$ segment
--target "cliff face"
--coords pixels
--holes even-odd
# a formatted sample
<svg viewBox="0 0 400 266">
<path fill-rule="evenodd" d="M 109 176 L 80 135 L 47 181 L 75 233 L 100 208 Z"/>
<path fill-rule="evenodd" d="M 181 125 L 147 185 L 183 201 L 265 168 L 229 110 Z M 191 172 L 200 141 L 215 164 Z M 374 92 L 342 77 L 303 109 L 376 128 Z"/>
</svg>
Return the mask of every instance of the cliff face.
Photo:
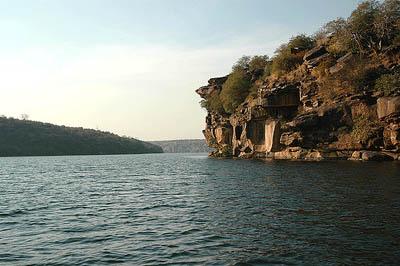
<svg viewBox="0 0 400 266">
<path fill-rule="evenodd" d="M 359 60 L 359 55 L 350 53 L 340 57 L 330 54 L 323 44 L 303 53 L 303 62 L 294 71 L 278 77 L 272 76 L 252 82 L 256 89 L 256 95 L 249 96 L 231 113 L 209 111 L 206 120 L 206 126 L 203 132 L 209 146 L 215 149 L 211 156 L 222 157 L 288 159 L 309 160 L 340 159 L 369 160 L 400 160 L 400 88 L 392 88 L 390 95 L 374 90 L 367 83 L 357 90 L 350 89 L 351 80 L 347 81 L 339 78 L 352 70 L 355 61 Z M 370 83 L 374 83 L 378 74 L 399 72 L 400 48 L 396 46 L 376 54 L 367 55 L 367 62 L 361 68 L 371 70 L 368 77 L 372 76 Z M 220 92 L 227 77 L 209 79 L 208 84 L 195 91 L 204 99 Z M 248 73 L 251 77 L 255 73 Z"/>
</svg>

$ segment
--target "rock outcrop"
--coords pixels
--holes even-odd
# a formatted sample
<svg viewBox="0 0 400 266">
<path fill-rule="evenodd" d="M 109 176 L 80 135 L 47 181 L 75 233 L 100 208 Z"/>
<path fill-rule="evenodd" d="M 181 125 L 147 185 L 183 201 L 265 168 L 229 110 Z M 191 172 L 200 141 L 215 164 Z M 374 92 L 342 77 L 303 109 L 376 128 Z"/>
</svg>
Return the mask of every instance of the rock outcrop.
<svg viewBox="0 0 400 266">
<path fill-rule="evenodd" d="M 320 81 L 314 70 L 320 63 L 335 58 L 322 45 L 304 53 L 303 64 L 289 77 L 271 78 L 254 83 L 257 87 L 257 96 L 248 97 L 232 114 L 209 112 L 206 119 L 206 127 L 203 132 L 209 146 L 216 149 L 210 156 L 223 157 L 308 160 L 336 160 L 341 159 L 364 160 L 399 160 L 400 146 L 400 96 L 383 97 L 368 91 L 360 92 L 348 89 L 346 84 L 341 84 L 341 91 L 327 100 L 325 84 Z M 334 76 L 350 65 L 355 55 L 349 53 L 335 60 L 332 65 L 327 67 L 326 75 Z M 205 99 L 215 91 L 220 91 L 228 76 L 220 78 L 210 79 L 207 86 L 199 88 L 196 92 Z M 396 59 L 390 58 L 391 62 L 390 69 L 377 59 L 376 65 L 388 72 L 393 70 L 393 65 L 399 64 L 398 55 Z"/>
<path fill-rule="evenodd" d="M 377 100 L 377 108 L 378 118 L 380 119 L 384 119 L 384 118 L 394 114 L 398 114 L 400 111 L 400 96 L 396 97 L 382 97 Z"/>
<path fill-rule="evenodd" d="M 200 95 L 203 98 L 210 96 L 213 92 L 217 92 L 221 91 L 223 83 L 225 82 L 228 76 L 226 76 L 224 77 L 212 78 L 208 81 L 208 85 L 206 86 L 200 87 L 200 88 L 196 90 L 196 93 Z"/>
</svg>

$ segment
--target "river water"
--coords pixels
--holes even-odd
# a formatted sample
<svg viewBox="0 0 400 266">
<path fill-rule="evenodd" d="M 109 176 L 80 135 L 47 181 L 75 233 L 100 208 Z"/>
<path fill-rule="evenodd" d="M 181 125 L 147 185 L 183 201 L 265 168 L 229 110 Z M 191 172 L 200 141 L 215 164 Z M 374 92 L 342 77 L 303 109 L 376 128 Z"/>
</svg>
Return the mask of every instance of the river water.
<svg viewBox="0 0 400 266">
<path fill-rule="evenodd" d="M 380 265 L 398 265 L 400 258 L 400 163 L 324 162 L 270 162 L 211 159 L 202 154 L 153 154 L 143 155 L 40 157 L 0 158 L 0 264 L 9 265 L 108 265 L 112 264 L 131 265 Z"/>
</svg>

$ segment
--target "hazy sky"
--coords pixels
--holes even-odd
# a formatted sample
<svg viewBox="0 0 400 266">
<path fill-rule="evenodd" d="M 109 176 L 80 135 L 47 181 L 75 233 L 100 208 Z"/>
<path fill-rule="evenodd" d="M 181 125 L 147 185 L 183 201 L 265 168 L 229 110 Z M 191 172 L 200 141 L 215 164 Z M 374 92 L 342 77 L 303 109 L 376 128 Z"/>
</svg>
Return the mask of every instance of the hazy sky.
<svg viewBox="0 0 400 266">
<path fill-rule="evenodd" d="M 32 0 L 0 0 L 0 86 L 1 90 L 0 105 L 0 114 L 17 117 L 24 113 L 29 114 L 30 119 L 58 124 L 96 128 L 146 140 L 202 138 L 205 112 L 198 104 L 200 99 L 194 90 L 207 83 L 208 78 L 227 74 L 236 60 L 243 55 L 267 54 L 272 55 L 277 46 L 297 33 L 312 33 L 326 22 L 341 16 L 346 18 L 357 5 L 358 0 L 253 0 L 200 0 L 196 1 L 184 0 Z"/>
</svg>

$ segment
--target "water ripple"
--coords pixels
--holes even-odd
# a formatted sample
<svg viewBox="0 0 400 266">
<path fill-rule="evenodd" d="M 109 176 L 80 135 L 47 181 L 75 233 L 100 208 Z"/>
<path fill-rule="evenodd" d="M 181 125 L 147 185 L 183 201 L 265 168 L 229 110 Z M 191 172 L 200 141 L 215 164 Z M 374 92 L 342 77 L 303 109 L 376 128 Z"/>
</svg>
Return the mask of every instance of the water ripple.
<svg viewBox="0 0 400 266">
<path fill-rule="evenodd" d="M 214 160 L 198 154 L 157 154 L 151 155 L 95 156 L 0 158 L 0 265 L 107 265 L 111 264 L 132 265 L 388 265 L 397 265 L 400 254 L 400 166 L 394 163 L 359 164 L 350 162 L 309 163 Z"/>
</svg>

